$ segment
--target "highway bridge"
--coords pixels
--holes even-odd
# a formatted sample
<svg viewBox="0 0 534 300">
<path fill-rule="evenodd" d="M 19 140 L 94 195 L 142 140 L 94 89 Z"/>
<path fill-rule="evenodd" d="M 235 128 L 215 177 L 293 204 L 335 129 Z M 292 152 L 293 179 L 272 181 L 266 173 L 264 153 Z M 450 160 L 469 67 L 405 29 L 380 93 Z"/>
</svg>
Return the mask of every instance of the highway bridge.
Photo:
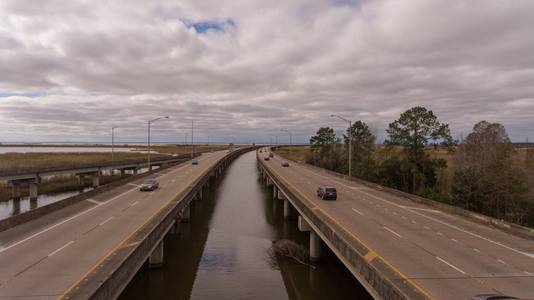
<svg viewBox="0 0 534 300">
<path fill-rule="evenodd" d="M 178 223 L 189 219 L 189 202 L 202 199 L 202 188 L 208 185 L 212 179 L 222 174 L 223 169 L 236 157 L 254 148 L 243 148 L 232 151 L 222 151 L 204 154 L 198 158 L 200 164 L 194 165 L 188 162 L 159 171 L 152 175 L 160 182 L 160 188 L 152 192 L 139 192 L 140 180 L 132 182 L 14 227 L 0 233 L 0 299 L 115 299 L 140 268 L 146 264 L 152 267 L 160 266 L 163 262 L 163 239 L 166 234 L 173 233 Z"/>
<path fill-rule="evenodd" d="M 274 198 L 284 200 L 284 217 L 298 217 L 299 230 L 310 231 L 310 259 L 315 260 L 320 259 L 322 247 L 329 247 L 375 299 L 470 299 L 474 294 L 494 293 L 511 295 L 523 299 L 534 299 L 534 243 L 532 239 L 532 231 L 525 228 L 515 229 L 508 225 L 508 232 L 488 225 L 473 218 L 456 214 L 428 205 L 382 187 L 346 179 L 304 164 L 291 162 L 289 167 L 281 166 L 284 159 L 276 155 L 269 160 L 264 160 L 270 152 L 266 147 L 257 155 L 260 174 L 267 186 L 272 186 Z M 319 185 L 336 186 L 338 197 L 337 201 L 322 201 L 315 195 Z"/>
</svg>

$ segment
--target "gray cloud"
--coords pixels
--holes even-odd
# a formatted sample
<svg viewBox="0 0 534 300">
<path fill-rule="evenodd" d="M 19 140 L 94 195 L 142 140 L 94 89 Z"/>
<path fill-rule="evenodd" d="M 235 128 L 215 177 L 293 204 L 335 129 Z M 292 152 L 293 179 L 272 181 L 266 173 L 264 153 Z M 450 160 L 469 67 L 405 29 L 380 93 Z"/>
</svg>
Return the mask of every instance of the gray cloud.
<svg viewBox="0 0 534 300">
<path fill-rule="evenodd" d="M 3 0 L 0 7 L 0 141 L 107 141 L 111 125 L 121 125 L 120 139 L 127 141 L 144 141 L 146 119 L 161 115 L 171 115 L 171 119 L 155 126 L 155 137 L 161 141 L 182 141 L 192 119 L 197 122 L 198 137 L 215 141 L 267 141 L 277 135 L 282 139 L 281 127 L 294 131 L 295 141 L 304 142 L 320 126 L 335 126 L 338 131 L 345 125 L 327 116 L 334 113 L 366 121 L 375 129 L 380 138 L 384 138 L 384 128 L 404 110 L 414 105 L 422 105 L 434 110 L 443 122 L 448 122 L 456 135 L 468 132 L 474 123 L 484 119 L 504 124 L 514 140 L 534 139 L 534 65 L 532 29 L 534 25 L 534 3 L 527 0 L 483 0 L 465 1 L 409 0 L 404 1 L 302 0 L 279 2 L 254 0 L 220 1 L 162 1 L 119 0 L 103 2 L 71 1 L 36 1 Z M 217 30 L 200 31 L 191 24 L 221 24 Z"/>
</svg>

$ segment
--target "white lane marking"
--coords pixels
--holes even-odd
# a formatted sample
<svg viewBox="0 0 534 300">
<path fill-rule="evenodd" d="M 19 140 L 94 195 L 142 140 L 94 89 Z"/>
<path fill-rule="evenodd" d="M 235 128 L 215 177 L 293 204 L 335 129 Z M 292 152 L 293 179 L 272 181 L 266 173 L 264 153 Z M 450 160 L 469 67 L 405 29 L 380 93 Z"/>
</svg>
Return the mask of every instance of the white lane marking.
<svg viewBox="0 0 534 300">
<path fill-rule="evenodd" d="M 385 226 L 383 226 L 383 228 L 395 235 L 400 238 L 402 238 L 402 236 L 394 231 Z"/>
<path fill-rule="evenodd" d="M 369 193 L 361 189 L 360 192 L 378 200 L 388 203 L 395 206 L 403 208 L 415 214 L 446 226 L 489 242 L 502 247 L 509 250 L 528 257 L 534 259 L 534 253 L 529 253 L 521 251 L 480 235 L 451 224 L 445 222 L 426 215 L 422 214 L 418 212 L 414 209 L 409 209 L 404 206 L 382 198 Z M 304 167 L 300 168 L 316 176 L 322 177 L 331 181 L 339 184 L 348 188 L 353 188 L 339 181 L 333 179 L 329 177 L 318 174 Z"/>
<path fill-rule="evenodd" d="M 132 207 L 136 205 L 136 203 L 137 205 L 139 201 L 137 201 L 133 202 L 131 205 L 130 203 L 130 207 Z"/>
<path fill-rule="evenodd" d="M 480 253 L 481 251 L 479 249 L 475 248 L 473 248 L 474 251 Z"/>
<path fill-rule="evenodd" d="M 462 270 L 446 261 L 443 259 L 439 257 L 436 257 L 438 260 L 442 262 L 459 272 L 465 275 L 466 273 Z"/>
<path fill-rule="evenodd" d="M 50 257 L 67 247 L 71 244 L 75 242 L 74 241 L 70 241 L 64 245 L 56 250 L 49 254 L 48 257 Z"/>
<path fill-rule="evenodd" d="M 128 183 L 128 185 L 138 187 L 139 187 L 141 186 L 133 183 Z"/>
<path fill-rule="evenodd" d="M 363 215 L 363 213 L 354 208 L 352 208 L 353 211 L 361 215 Z"/>
<path fill-rule="evenodd" d="M 99 222 L 99 226 L 101 226 L 105 224 L 114 218 L 113 216 L 111 217 L 109 217 L 109 218 L 105 220 L 100 223 Z"/>
<path fill-rule="evenodd" d="M 431 228 L 427 226 L 423 226 L 425 230 L 426 229 L 427 230 L 431 230 Z"/>
<path fill-rule="evenodd" d="M 527 271 L 524 271 L 524 273 L 530 276 L 534 276 L 534 274 L 531 273 Z"/>
<path fill-rule="evenodd" d="M 406 216 L 403 215 L 402 217 L 401 215 L 402 219 L 407 219 Z"/>
<path fill-rule="evenodd" d="M 507 264 L 502 260 L 500 259 L 496 260 L 502 264 Z"/>
<path fill-rule="evenodd" d="M 393 212 L 393 214 L 397 216 L 399 214 L 397 212 Z"/>
<path fill-rule="evenodd" d="M 406 209 L 415 210 L 429 211 L 428 212 L 442 213 L 441 212 L 441 211 L 433 209 L 425 208 L 416 207 L 406 206 L 402 206 L 402 205 L 400 206 Z"/>
<path fill-rule="evenodd" d="M 437 235 L 442 236 L 444 235 L 440 232 L 437 232 Z"/>
<path fill-rule="evenodd" d="M 102 202 L 97 201 L 93 199 L 86 199 L 86 201 L 88 201 L 97 205 L 102 205 Z"/>
<path fill-rule="evenodd" d="M 418 223 L 414 220 L 412 220 L 411 223 L 416 224 Z"/>
<path fill-rule="evenodd" d="M 451 238 L 451 242 L 452 241 L 457 243 L 459 241 L 453 238 Z"/>
<path fill-rule="evenodd" d="M 0 253 L 7 251 L 7 250 L 25 242 L 31 239 L 49 231 L 52 229 L 79 217 L 101 206 L 97 205 L 86 210 L 69 218 L 55 224 L 46 228 L 45 229 L 34 234 L 28 237 L 14 243 L 4 248 L 0 249 Z M 102 205 L 109 203 L 131 192 L 137 190 L 135 189 L 131 189 L 105 202 L 102 202 Z"/>
</svg>

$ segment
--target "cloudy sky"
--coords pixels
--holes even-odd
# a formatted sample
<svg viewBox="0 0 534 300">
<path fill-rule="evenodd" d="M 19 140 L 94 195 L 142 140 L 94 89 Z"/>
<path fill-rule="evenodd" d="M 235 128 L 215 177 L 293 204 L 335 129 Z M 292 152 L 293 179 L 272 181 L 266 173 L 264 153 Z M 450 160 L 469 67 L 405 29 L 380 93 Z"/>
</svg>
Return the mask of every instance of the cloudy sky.
<svg viewBox="0 0 534 300">
<path fill-rule="evenodd" d="M 485 120 L 503 123 L 514 141 L 534 140 L 534 1 L 530 0 L 300 0 L 278 1 L 252 0 L 184 0 L 176 1 L 112 0 L 102 1 L 80 0 L 0 0 L 0 142 L 17 141 L 110 141 L 110 127 L 118 125 L 117 138 L 120 142 L 143 141 L 146 137 L 146 120 L 164 115 L 171 118 L 153 124 L 153 139 L 162 142 L 183 142 L 193 119 L 197 128 L 195 135 L 201 140 L 215 142 L 268 142 L 270 138 L 287 143 L 287 135 L 281 129 L 293 131 L 293 142 L 305 142 L 319 126 L 332 126 L 341 131 L 345 124 L 328 116 L 333 113 L 368 122 L 381 140 L 385 137 L 384 128 L 403 111 L 413 106 L 421 105 L 433 110 L 443 122 L 449 123 L 456 137 L 469 132 L 475 122 Z"/>
</svg>

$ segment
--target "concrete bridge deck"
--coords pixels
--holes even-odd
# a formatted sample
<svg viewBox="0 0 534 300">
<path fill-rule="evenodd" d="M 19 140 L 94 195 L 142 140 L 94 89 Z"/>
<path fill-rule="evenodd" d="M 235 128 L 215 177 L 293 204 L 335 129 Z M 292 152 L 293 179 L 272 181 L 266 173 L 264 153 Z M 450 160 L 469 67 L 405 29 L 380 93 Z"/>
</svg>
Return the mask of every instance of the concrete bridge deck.
<svg viewBox="0 0 534 300">
<path fill-rule="evenodd" d="M 525 299 L 534 299 L 534 242 L 472 221 L 398 196 L 383 190 L 343 179 L 302 164 L 290 162 L 290 167 L 281 167 L 282 158 L 276 156 L 268 161 L 263 160 L 268 153 L 265 149 L 258 156 L 260 171 L 269 185 L 273 185 L 281 194 L 311 228 L 312 234 L 317 235 L 338 257 L 375 298 L 390 299 L 470 299 L 474 294 L 491 293 L 501 293 Z M 322 201 L 315 195 L 318 185 L 330 185 L 337 187 L 338 201 Z"/>
<path fill-rule="evenodd" d="M 163 250 L 162 238 L 167 232 L 172 231 L 179 217 L 187 218 L 188 202 L 201 195 L 203 185 L 207 184 L 210 177 L 218 175 L 229 161 L 246 149 L 231 152 L 225 151 L 204 154 L 199 159 L 199 164 L 195 166 L 187 163 L 166 169 L 153 175 L 160 182 L 160 188 L 152 192 L 139 192 L 138 187 L 139 182 L 130 183 L 100 195 L 0 233 L 0 299 L 30 299 L 83 298 L 114 299 L 150 256 L 151 263 L 157 264 L 161 262 Z"/>
</svg>

